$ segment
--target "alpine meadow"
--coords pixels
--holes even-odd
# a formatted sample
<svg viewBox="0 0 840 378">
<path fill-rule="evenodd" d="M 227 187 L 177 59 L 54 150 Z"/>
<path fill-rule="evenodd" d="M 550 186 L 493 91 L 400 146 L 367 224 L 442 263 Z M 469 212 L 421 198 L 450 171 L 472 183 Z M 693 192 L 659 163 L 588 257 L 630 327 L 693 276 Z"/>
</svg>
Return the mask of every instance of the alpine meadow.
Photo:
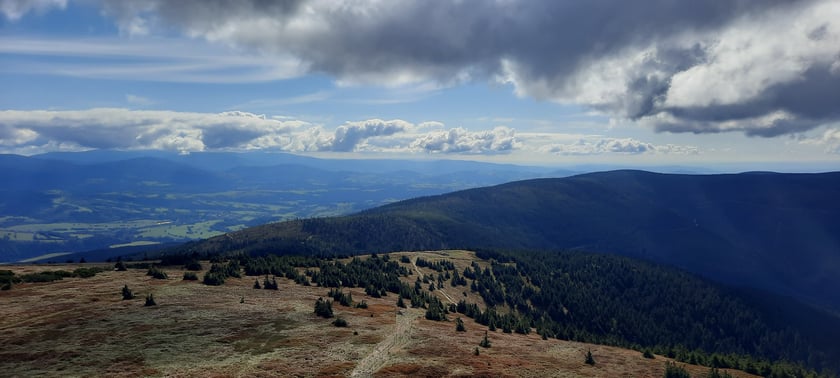
<svg viewBox="0 0 840 378">
<path fill-rule="evenodd" d="M 203 0 L 0 0 L 0 257 L 0 375 L 14 377 L 498 377 L 830 378 L 840 376 L 840 5 L 835 0 L 640 0 L 636 1 L 512 0 L 276 0 L 207 1 Z"/>
</svg>

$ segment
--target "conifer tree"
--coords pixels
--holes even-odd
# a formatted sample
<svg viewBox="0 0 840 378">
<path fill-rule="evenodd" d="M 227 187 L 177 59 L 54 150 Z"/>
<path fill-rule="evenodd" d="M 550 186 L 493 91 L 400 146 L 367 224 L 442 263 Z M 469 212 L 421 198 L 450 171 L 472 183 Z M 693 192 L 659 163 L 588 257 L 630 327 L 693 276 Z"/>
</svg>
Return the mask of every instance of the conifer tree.
<svg viewBox="0 0 840 378">
<path fill-rule="evenodd" d="M 152 294 L 150 293 L 149 293 L 146 298 L 146 300 L 144 306 L 155 306 L 157 305 Z"/>
<path fill-rule="evenodd" d="M 456 331 L 461 332 L 465 332 L 466 330 L 465 325 L 463 321 L 460 317 L 457 317 L 456 320 Z"/>
<path fill-rule="evenodd" d="M 127 284 L 122 288 L 122 292 L 123 300 L 130 300 L 134 298 L 135 297 L 132 291 L 128 288 Z"/>
<path fill-rule="evenodd" d="M 485 331 L 485 333 L 484 337 L 480 343 L 478 345 L 484 348 L 490 348 L 491 344 L 490 340 L 489 340 L 487 331 Z"/>
</svg>

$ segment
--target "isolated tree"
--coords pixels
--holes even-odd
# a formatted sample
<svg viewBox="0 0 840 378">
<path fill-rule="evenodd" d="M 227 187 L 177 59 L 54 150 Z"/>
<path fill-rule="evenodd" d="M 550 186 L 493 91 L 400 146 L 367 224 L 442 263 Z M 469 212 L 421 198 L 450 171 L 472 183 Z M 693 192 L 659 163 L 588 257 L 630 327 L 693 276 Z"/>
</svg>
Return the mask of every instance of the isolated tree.
<svg viewBox="0 0 840 378">
<path fill-rule="evenodd" d="M 154 299 L 153 294 L 149 293 L 146 298 L 144 306 L 155 306 L 157 305 Z"/>
<path fill-rule="evenodd" d="M 396 305 L 401 308 L 406 308 L 406 306 L 401 295 L 400 297 L 399 295 Z"/>
<path fill-rule="evenodd" d="M 479 356 L 480 354 L 479 348 L 477 347 L 475 347 L 474 354 L 475 356 Z"/>
<path fill-rule="evenodd" d="M 115 265 L 115 270 L 118 271 L 127 271 L 127 267 L 125 263 L 121 260 L 118 260 Z"/>
<path fill-rule="evenodd" d="M 122 292 L 123 300 L 130 300 L 134 298 L 135 297 L 132 291 L 128 288 L 127 284 L 122 288 Z"/>
<path fill-rule="evenodd" d="M 491 344 L 490 340 L 489 340 L 487 331 L 485 331 L 485 334 L 482 340 L 478 345 L 484 348 L 490 348 Z"/>
<path fill-rule="evenodd" d="M 455 322 L 456 324 L 456 331 L 461 332 L 465 332 L 466 330 L 465 325 L 463 321 L 460 317 L 457 317 Z"/>
<path fill-rule="evenodd" d="M 590 349 L 588 349 L 585 358 L 585 363 L 589 365 L 595 365 L 595 361 Z"/>
<path fill-rule="evenodd" d="M 255 289 L 261 289 L 261 286 L 258 279 L 255 279 L 255 281 L 253 287 Z"/>
</svg>

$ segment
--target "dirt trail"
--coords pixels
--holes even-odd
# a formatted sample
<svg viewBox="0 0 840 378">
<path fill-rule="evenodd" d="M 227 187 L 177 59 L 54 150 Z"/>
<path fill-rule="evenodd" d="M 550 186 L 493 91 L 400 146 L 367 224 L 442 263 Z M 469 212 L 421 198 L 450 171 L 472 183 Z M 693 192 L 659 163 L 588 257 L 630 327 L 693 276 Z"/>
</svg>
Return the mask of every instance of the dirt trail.
<svg viewBox="0 0 840 378">
<path fill-rule="evenodd" d="M 397 314 L 393 332 L 387 337 L 375 346 L 373 350 L 364 358 L 358 363 L 350 375 L 352 377 L 370 377 L 375 372 L 390 362 L 392 358 L 392 354 L 409 343 L 414 329 L 415 320 L 422 315 L 422 309 L 400 309 L 402 315 Z"/>
<path fill-rule="evenodd" d="M 438 289 L 438 290 L 449 302 L 453 304 L 457 304 L 443 289 L 439 288 Z M 412 259 L 411 258 L 412 267 L 413 265 L 415 271 L 418 275 L 418 276 L 422 278 L 423 274 L 419 269 L 416 264 L 416 258 Z"/>
</svg>

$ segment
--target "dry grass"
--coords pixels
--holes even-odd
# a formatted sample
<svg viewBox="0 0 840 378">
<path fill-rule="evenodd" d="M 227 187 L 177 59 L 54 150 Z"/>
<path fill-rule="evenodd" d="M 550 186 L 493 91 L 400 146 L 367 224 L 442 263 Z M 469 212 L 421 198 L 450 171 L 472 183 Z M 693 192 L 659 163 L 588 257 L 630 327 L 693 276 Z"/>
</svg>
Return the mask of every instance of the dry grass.
<svg viewBox="0 0 840 378">
<path fill-rule="evenodd" d="M 335 314 L 349 321 L 349 328 L 337 328 L 312 313 L 316 298 L 326 295 L 327 288 L 298 286 L 286 279 L 278 279 L 279 291 L 251 289 L 253 278 L 231 279 L 223 286 L 215 287 L 180 280 L 181 270 L 168 270 L 169 280 L 156 280 L 145 275 L 145 270 L 109 271 L 87 279 L 70 278 L 50 283 L 16 285 L 11 291 L 0 291 L 0 376 L 168 376 L 183 377 L 292 376 L 309 377 L 374 376 L 438 376 L 641 377 L 662 377 L 665 359 L 659 355 L 655 360 L 644 359 L 637 351 L 556 340 L 541 340 L 539 336 L 490 332 L 492 347 L 473 354 L 486 329 L 466 318 L 467 332 L 455 332 L 454 322 L 428 322 L 420 309 L 409 309 L 397 316 L 395 294 L 380 298 L 366 297 L 362 289 L 349 289 L 357 301 L 366 300 L 370 306 L 365 310 L 334 305 Z M 475 256 L 465 251 L 451 251 L 447 257 L 429 251 L 419 254 L 429 260 L 446 257 L 462 270 Z M 18 273 L 61 269 L 73 271 L 77 264 L 62 266 L 9 266 Z M 125 283 L 138 295 L 136 300 L 123 301 L 119 292 Z M 584 354 L 590 347 L 597 362 L 594 367 L 583 364 Z M 159 306 L 143 307 L 145 294 L 153 293 Z M 443 289 L 456 298 L 460 294 L 448 285 Z M 706 368 L 688 367 L 692 373 L 704 373 Z"/>
</svg>

